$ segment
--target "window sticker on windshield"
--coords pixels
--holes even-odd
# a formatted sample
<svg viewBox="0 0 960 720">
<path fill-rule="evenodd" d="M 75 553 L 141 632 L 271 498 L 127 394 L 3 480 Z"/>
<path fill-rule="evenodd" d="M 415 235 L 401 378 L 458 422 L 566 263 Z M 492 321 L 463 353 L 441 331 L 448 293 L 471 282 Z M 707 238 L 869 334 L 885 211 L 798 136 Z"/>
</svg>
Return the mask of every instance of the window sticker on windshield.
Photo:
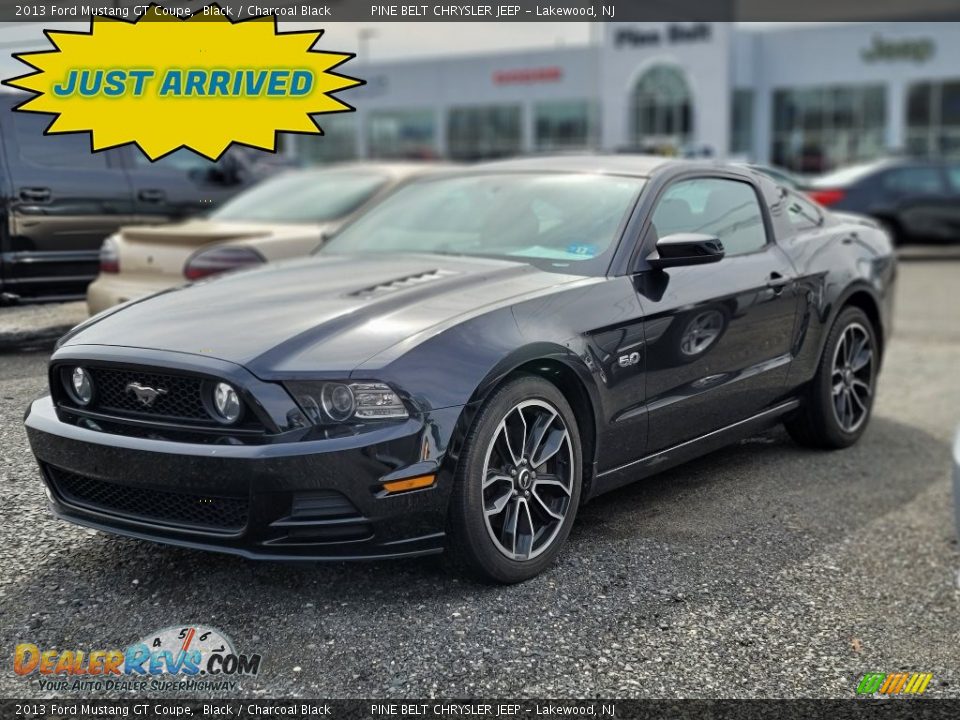
<svg viewBox="0 0 960 720">
<path fill-rule="evenodd" d="M 572 244 L 567 247 L 568 253 L 586 258 L 592 258 L 598 254 L 598 249 L 596 245 L 590 244 Z"/>
</svg>

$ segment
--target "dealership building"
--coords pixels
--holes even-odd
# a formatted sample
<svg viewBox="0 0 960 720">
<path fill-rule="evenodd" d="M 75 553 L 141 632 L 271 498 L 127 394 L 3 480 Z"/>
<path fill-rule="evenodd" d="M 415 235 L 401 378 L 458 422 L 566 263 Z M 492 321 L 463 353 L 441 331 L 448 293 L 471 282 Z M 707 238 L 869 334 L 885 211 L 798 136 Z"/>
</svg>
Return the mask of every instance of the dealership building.
<svg viewBox="0 0 960 720">
<path fill-rule="evenodd" d="M 325 138 L 295 137 L 289 149 L 311 160 L 330 161 L 358 158 L 445 158 L 472 160 L 524 153 L 576 150 L 690 152 L 748 159 L 811 173 L 893 152 L 960 157 L 960 22 L 864 23 L 752 28 L 749 24 L 688 22 L 684 23 L 606 23 L 595 27 L 595 40 L 590 46 L 443 58 L 351 63 L 350 71 L 366 80 L 366 85 L 343 92 L 340 97 L 357 107 L 357 112 L 320 117 Z"/>
</svg>

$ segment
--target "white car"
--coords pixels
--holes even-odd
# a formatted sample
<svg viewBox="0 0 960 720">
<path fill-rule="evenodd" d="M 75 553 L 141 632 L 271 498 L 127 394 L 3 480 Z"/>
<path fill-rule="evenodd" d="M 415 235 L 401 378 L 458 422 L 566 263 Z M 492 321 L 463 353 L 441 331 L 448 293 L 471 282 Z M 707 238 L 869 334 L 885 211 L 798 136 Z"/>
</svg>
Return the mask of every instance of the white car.
<svg viewBox="0 0 960 720">
<path fill-rule="evenodd" d="M 445 165 L 407 162 L 357 162 L 328 167 L 296 170 L 277 175 L 239 194 L 207 216 L 176 223 L 125 227 L 104 241 L 100 256 L 100 274 L 87 290 L 87 307 L 92 315 L 109 307 L 212 275 L 278 260 L 308 255 L 342 225 L 372 207 L 410 180 L 440 171 Z"/>
</svg>

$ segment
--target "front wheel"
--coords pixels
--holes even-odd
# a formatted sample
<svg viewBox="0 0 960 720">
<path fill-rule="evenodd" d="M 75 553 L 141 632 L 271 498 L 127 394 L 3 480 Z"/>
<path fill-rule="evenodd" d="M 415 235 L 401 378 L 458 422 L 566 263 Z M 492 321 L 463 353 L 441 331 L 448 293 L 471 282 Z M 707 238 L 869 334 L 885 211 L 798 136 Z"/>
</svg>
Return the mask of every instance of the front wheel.
<svg viewBox="0 0 960 720">
<path fill-rule="evenodd" d="M 449 518 L 449 549 L 455 559 L 473 575 L 488 581 L 514 584 L 539 574 L 554 560 L 569 534 L 580 498 L 582 454 L 577 422 L 567 401 L 555 386 L 539 377 L 523 376 L 508 382 L 494 392 L 481 409 L 467 437 L 457 471 Z"/>
<path fill-rule="evenodd" d="M 868 316 L 860 308 L 848 307 L 841 311 L 830 331 L 817 372 L 808 389 L 804 404 L 795 416 L 785 423 L 792 437 L 801 444 L 821 448 L 843 448 L 854 444 L 866 428 L 871 412 L 874 398 L 879 356 L 875 330 Z"/>
</svg>

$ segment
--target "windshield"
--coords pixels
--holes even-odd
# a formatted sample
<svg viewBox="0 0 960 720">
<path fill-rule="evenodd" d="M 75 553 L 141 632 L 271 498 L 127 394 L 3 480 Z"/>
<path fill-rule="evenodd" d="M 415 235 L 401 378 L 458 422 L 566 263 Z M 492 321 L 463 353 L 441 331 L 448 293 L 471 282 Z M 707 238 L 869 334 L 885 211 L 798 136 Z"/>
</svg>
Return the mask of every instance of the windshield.
<svg viewBox="0 0 960 720">
<path fill-rule="evenodd" d="M 350 213 L 371 197 L 388 181 L 388 177 L 380 173 L 364 172 L 338 172 L 326 170 L 287 173 L 265 181 L 231 199 L 210 215 L 211 219 L 227 221 L 249 221 L 279 223 L 318 223 L 338 219 Z"/>
<path fill-rule="evenodd" d="M 479 256 L 525 261 L 548 270 L 588 275 L 602 274 L 608 266 L 621 223 L 634 204 L 644 182 L 639 178 L 577 174 L 485 174 L 417 182 L 409 185 L 343 229 L 320 252 L 342 254 L 400 252 Z"/>
</svg>

